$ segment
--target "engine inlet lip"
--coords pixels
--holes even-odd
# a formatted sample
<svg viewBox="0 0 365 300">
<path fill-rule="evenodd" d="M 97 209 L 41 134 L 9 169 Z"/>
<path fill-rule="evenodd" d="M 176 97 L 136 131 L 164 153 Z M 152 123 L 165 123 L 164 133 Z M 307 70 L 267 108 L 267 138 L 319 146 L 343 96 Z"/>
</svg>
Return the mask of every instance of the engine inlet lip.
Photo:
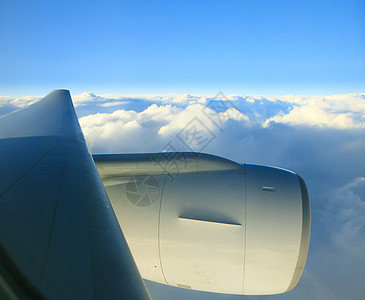
<svg viewBox="0 0 365 300">
<path fill-rule="evenodd" d="M 305 183 L 301 176 L 297 174 L 296 175 L 298 179 L 301 190 L 302 206 L 302 227 L 301 240 L 298 258 L 297 264 L 294 272 L 292 280 L 286 292 L 292 290 L 297 284 L 303 272 L 307 257 L 309 248 L 311 227 L 310 201 L 308 191 Z"/>
</svg>

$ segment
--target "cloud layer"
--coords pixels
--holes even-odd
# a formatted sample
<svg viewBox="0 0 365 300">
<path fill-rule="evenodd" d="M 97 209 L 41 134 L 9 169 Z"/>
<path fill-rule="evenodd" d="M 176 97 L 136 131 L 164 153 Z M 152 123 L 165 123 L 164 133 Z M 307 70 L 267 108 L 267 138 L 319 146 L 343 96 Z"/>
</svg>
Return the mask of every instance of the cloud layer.
<svg viewBox="0 0 365 300">
<path fill-rule="evenodd" d="M 211 134 L 222 139 L 238 134 L 239 140 L 247 139 L 250 135 L 248 130 L 253 129 L 257 130 L 266 128 L 268 131 L 281 126 L 314 128 L 318 130 L 353 130 L 365 128 L 365 94 L 338 95 L 323 97 L 309 97 L 285 96 L 277 99 L 260 97 L 228 96 L 221 95 L 216 98 L 211 98 L 187 95 L 173 96 L 158 96 L 131 98 L 116 96 L 103 97 L 94 95 L 90 93 L 85 93 L 74 97 L 80 118 L 80 123 L 89 142 L 91 149 L 98 152 L 125 152 L 158 151 L 166 143 L 172 141 L 177 142 L 176 147 L 181 150 L 188 149 L 187 145 L 179 143 L 176 137 L 194 118 L 202 122 L 206 130 L 211 132 Z M 127 145 L 123 143 L 130 136 L 134 136 L 134 140 Z M 95 114 L 90 112 L 90 104 L 93 110 L 99 112 Z M 210 149 L 196 148 L 200 151 Z M 239 134 L 244 131 L 249 134 Z"/>
<path fill-rule="evenodd" d="M 81 125 L 92 153 L 122 153 L 172 151 L 202 151 L 226 157 L 236 161 L 278 166 L 295 171 L 305 179 L 310 194 L 312 213 L 312 232 L 310 249 L 306 267 L 298 286 L 292 291 L 283 295 L 271 296 L 270 299 L 363 299 L 365 270 L 365 93 L 317 97 L 287 96 L 276 98 L 267 98 L 259 96 L 228 96 L 208 97 L 187 95 L 167 96 L 141 96 L 95 95 L 91 93 L 84 93 L 73 97 Z M 242 299 L 238 296 L 226 295 L 214 295 L 162 286 L 148 281 L 148 287 L 153 298 L 162 299 L 195 299 Z M 0 111 L 10 111 L 34 101 L 36 97 L 18 98 L 0 97 Z M 244 299 L 262 299 L 267 297 L 248 297 Z"/>
<path fill-rule="evenodd" d="M 129 108 L 118 107 L 111 113 L 102 113 L 92 114 L 81 118 L 80 122 L 92 150 L 96 152 L 152 152 L 164 150 L 190 150 L 207 152 L 223 156 L 237 161 L 273 165 L 291 169 L 302 175 L 308 184 L 312 208 L 312 234 L 310 250 L 306 268 L 302 278 L 296 289 L 286 294 L 270 297 L 276 299 L 361 299 L 365 293 L 365 288 L 362 283 L 365 273 L 365 130 L 365 94 L 352 94 L 321 97 L 286 96 L 276 99 L 261 97 L 228 96 L 217 99 L 187 95 L 175 97 L 148 97 L 135 100 L 127 99 Z M 153 283 L 147 283 L 153 297 L 160 298 L 169 298 L 174 293 L 176 299 L 238 299 L 238 296 L 214 295 L 163 287 Z M 199 141 L 189 138 L 194 131 L 202 134 Z M 244 297 L 248 299 L 260 299 L 266 297 Z M 124 100 L 116 97 L 115 102 Z M 202 140 L 210 143 L 198 143 Z M 138 109 L 133 109 L 134 102 Z"/>
<path fill-rule="evenodd" d="M 175 97 L 151 97 L 135 100 L 127 99 L 129 107 L 115 107 L 115 111 L 89 115 L 81 118 L 80 122 L 92 150 L 96 152 L 152 152 L 164 150 L 191 150 L 208 152 L 230 158 L 237 161 L 273 165 L 295 170 L 305 178 L 310 192 L 312 211 L 312 236 L 310 250 L 306 268 L 302 278 L 297 287 L 289 293 L 270 297 L 276 299 L 361 299 L 365 293 L 365 288 L 362 283 L 365 273 L 365 180 L 365 94 L 353 94 L 321 97 L 309 97 L 287 96 L 276 99 L 261 97 L 228 96 L 217 99 L 187 95 Z M 154 298 L 170 298 L 172 294 L 177 299 L 242 299 L 238 296 L 226 295 L 214 295 L 165 287 L 152 283 L 147 284 Z M 188 138 L 193 131 L 203 133 L 199 141 Z M 243 297 L 249 299 L 261 299 L 266 297 Z M 202 139 L 211 142 L 198 144 Z M 116 97 L 115 102 L 124 100 Z M 138 109 L 133 109 L 134 102 Z"/>
</svg>

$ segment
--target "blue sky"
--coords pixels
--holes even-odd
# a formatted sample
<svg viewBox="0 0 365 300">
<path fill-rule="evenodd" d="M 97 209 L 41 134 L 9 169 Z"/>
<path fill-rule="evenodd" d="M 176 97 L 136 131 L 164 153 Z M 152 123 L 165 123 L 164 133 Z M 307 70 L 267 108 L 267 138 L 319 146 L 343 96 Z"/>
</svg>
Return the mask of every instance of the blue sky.
<svg viewBox="0 0 365 300">
<path fill-rule="evenodd" d="M 80 1 L 27 1 L 1 0 L 0 8 L 0 96 L 44 95 L 54 88 L 67 88 L 76 94 L 86 91 L 98 93 L 139 94 L 194 93 L 213 95 L 221 90 L 226 93 L 272 95 L 297 94 L 311 95 L 362 92 L 365 80 L 365 2 L 360 0 L 340 1 L 269 1 Z"/>
</svg>

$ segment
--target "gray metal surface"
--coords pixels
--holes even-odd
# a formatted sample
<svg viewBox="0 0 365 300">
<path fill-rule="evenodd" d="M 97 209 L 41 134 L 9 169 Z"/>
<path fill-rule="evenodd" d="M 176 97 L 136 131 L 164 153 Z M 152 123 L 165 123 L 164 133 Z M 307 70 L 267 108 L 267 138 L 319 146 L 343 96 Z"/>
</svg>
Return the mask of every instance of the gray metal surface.
<svg viewBox="0 0 365 300">
<path fill-rule="evenodd" d="M 238 163 L 216 156 L 200 153 L 166 152 L 162 153 L 93 155 L 94 160 L 115 212 L 143 278 L 164 284 L 197 290 L 219 293 L 258 295 L 283 293 L 295 287 L 301 276 L 306 261 L 310 236 L 310 207 L 308 194 L 303 180 L 291 171 L 272 167 Z"/>
<path fill-rule="evenodd" d="M 26 108 L 0 118 L 0 299 L 150 299 L 147 290 L 139 274 L 103 186 L 91 156 L 88 152 L 72 103 L 68 90 L 56 90 L 38 102 Z"/>
</svg>

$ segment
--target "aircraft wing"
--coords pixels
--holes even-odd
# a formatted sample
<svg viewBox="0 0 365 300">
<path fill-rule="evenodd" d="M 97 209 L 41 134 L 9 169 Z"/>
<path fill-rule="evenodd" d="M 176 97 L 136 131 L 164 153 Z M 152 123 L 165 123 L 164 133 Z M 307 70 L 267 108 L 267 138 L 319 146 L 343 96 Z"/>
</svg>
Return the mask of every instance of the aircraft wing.
<svg viewBox="0 0 365 300">
<path fill-rule="evenodd" d="M 43 99 L 30 106 L 0 118 L 0 299 L 151 299 L 139 273 L 126 242 L 86 144 L 75 113 L 69 91 L 65 90 L 55 90 Z"/>
</svg>

